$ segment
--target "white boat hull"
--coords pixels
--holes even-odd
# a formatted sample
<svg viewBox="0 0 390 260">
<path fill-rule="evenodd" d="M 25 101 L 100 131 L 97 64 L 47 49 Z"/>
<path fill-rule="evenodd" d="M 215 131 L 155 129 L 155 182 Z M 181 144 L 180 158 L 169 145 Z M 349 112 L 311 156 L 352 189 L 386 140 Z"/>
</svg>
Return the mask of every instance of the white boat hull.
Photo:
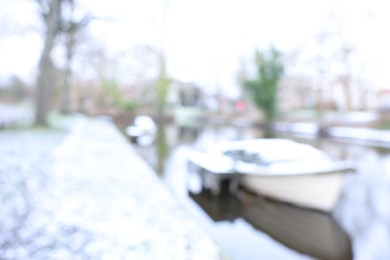
<svg viewBox="0 0 390 260">
<path fill-rule="evenodd" d="M 303 207 L 313 208 L 324 211 L 331 211 L 337 202 L 342 189 L 345 172 L 333 172 L 335 173 L 315 174 L 287 175 L 277 175 L 273 176 L 267 175 L 241 174 L 240 177 L 240 182 L 243 187 L 255 193 L 262 195 L 267 196 Z"/>
</svg>

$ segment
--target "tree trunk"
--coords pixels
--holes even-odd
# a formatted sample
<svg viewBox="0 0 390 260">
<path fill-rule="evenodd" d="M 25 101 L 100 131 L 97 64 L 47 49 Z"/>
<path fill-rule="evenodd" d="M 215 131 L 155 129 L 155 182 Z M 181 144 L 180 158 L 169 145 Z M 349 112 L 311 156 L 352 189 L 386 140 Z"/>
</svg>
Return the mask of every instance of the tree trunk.
<svg viewBox="0 0 390 260">
<path fill-rule="evenodd" d="M 35 126 L 48 126 L 47 117 L 48 113 L 51 107 L 51 102 L 52 96 L 51 89 L 54 82 L 52 70 L 53 67 L 51 57 L 51 52 L 54 46 L 56 37 L 59 31 L 58 21 L 60 17 L 61 13 L 60 6 L 61 8 L 61 0 L 52 0 L 49 6 L 50 10 L 45 17 L 46 29 L 44 41 L 44 45 L 39 64 L 39 72 L 37 80 L 36 93 L 36 97 Z"/>
<path fill-rule="evenodd" d="M 347 74 L 342 81 L 342 84 L 345 96 L 346 107 L 346 111 L 349 112 L 352 110 L 352 96 L 351 89 L 350 78 Z"/>
<path fill-rule="evenodd" d="M 72 72 L 71 68 L 73 56 L 74 42 L 74 32 L 70 30 L 66 36 L 67 37 L 66 48 L 67 51 L 66 56 L 66 62 L 64 74 L 64 79 L 62 92 L 61 101 L 61 113 L 65 114 L 69 113 L 70 109 L 70 96 L 71 86 L 70 82 L 72 77 Z"/>
<path fill-rule="evenodd" d="M 47 115 L 50 109 L 52 93 L 51 92 L 51 87 L 53 83 L 52 68 L 51 59 L 44 58 L 40 63 L 39 70 L 40 70 L 37 82 L 36 99 L 35 126 L 47 126 Z"/>
<path fill-rule="evenodd" d="M 166 68 L 166 62 L 164 54 L 160 54 L 159 61 L 159 74 L 157 84 L 157 112 L 158 120 L 161 121 L 164 119 L 167 102 L 167 96 L 168 94 L 170 81 L 167 75 Z"/>
</svg>

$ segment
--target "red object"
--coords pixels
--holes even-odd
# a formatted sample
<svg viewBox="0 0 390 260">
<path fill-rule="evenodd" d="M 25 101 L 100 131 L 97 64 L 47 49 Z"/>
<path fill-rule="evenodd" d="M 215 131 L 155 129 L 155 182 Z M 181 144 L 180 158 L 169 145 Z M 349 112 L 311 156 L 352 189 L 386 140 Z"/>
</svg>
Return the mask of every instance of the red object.
<svg viewBox="0 0 390 260">
<path fill-rule="evenodd" d="M 236 110 L 241 111 L 245 109 L 246 105 L 243 101 L 237 101 L 235 105 Z"/>
</svg>

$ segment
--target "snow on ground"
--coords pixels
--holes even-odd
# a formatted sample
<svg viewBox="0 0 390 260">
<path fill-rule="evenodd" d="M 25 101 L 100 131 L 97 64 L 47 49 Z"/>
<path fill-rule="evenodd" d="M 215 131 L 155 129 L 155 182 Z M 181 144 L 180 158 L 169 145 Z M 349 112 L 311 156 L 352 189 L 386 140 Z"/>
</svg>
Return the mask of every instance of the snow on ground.
<svg viewBox="0 0 390 260">
<path fill-rule="evenodd" d="M 0 259 L 220 259 L 220 253 L 218 248 L 196 223 L 192 221 L 190 216 L 173 198 L 146 163 L 141 160 L 114 127 L 106 121 L 92 120 L 79 117 L 68 131 L 48 130 L 8 131 L 0 131 Z"/>
</svg>

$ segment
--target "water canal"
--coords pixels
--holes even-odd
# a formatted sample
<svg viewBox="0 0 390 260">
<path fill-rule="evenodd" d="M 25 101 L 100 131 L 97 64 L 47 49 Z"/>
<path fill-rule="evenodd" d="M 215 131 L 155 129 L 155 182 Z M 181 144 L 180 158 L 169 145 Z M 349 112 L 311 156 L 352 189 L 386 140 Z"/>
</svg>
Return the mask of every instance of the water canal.
<svg viewBox="0 0 390 260">
<path fill-rule="evenodd" d="M 348 176 L 345 182 L 343 195 L 334 211 L 330 214 L 300 208 L 253 196 L 241 191 L 237 196 L 225 196 L 214 198 L 201 189 L 199 179 L 187 171 L 186 158 L 192 150 L 206 150 L 218 141 L 263 137 L 263 132 L 258 129 L 226 127 L 208 127 L 204 128 L 167 126 L 159 129 L 157 137 L 152 145 L 136 147 L 138 151 L 156 171 L 166 185 L 225 252 L 234 259 L 390 259 L 390 150 L 337 142 L 325 139 L 313 139 L 288 136 L 283 136 L 316 146 L 335 157 L 354 160 L 357 164 L 357 172 Z"/>
</svg>

